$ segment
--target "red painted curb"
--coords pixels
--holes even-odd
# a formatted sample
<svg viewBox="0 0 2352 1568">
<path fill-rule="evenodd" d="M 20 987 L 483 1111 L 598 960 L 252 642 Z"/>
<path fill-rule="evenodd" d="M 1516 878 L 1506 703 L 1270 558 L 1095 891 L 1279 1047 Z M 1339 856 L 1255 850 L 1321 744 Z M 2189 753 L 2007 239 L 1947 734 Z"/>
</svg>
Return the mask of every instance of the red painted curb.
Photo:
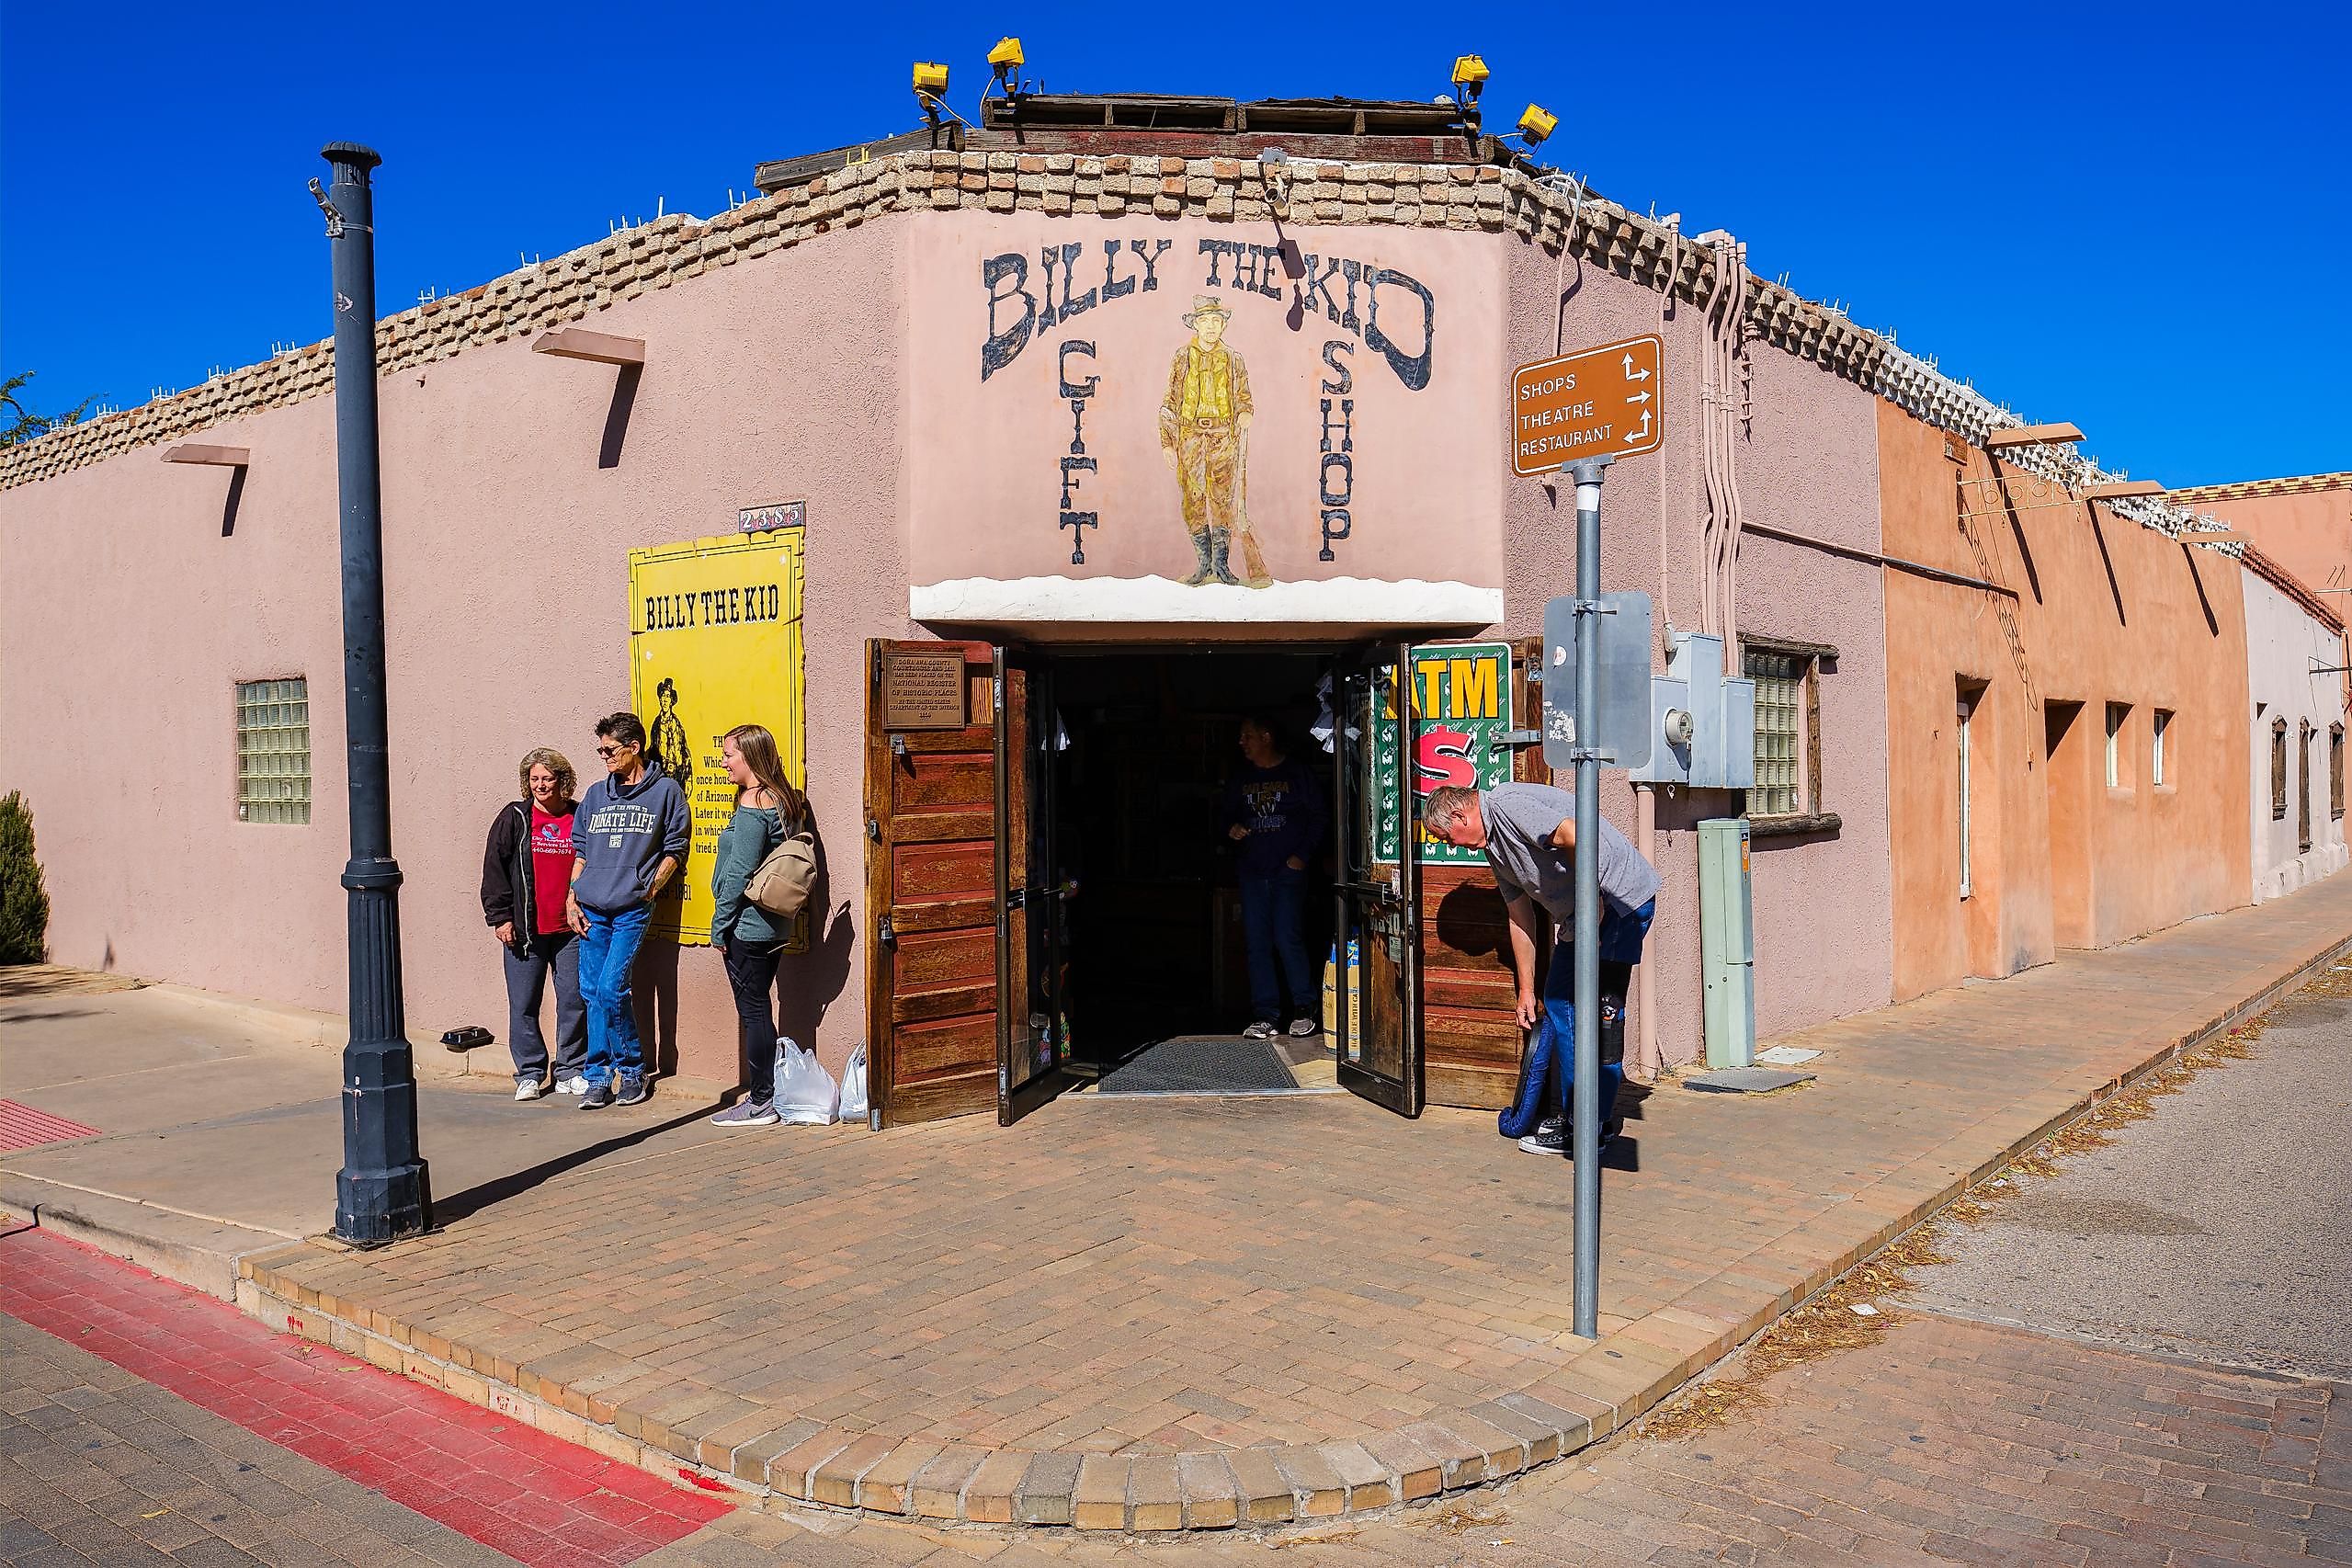
<svg viewBox="0 0 2352 1568">
<path fill-rule="evenodd" d="M 0 1237 L 0 1310 L 533 1568 L 596 1562 L 619 1568 L 732 1511 L 732 1506 L 328 1348 L 272 1332 L 228 1305 L 65 1239 L 27 1228 Z"/>
</svg>

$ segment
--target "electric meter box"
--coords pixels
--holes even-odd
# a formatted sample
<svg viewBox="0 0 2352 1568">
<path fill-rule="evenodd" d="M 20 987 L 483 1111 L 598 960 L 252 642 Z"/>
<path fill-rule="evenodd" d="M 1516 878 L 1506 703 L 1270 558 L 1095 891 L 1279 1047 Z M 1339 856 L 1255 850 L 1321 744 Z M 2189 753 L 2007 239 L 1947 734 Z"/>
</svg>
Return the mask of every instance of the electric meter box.
<svg viewBox="0 0 2352 1568">
<path fill-rule="evenodd" d="M 1707 1061 L 1710 1069 L 1753 1066 L 1755 1045 L 1754 966 L 1750 865 L 1750 824 L 1744 819 L 1704 819 L 1698 825 L 1703 994 Z"/>
</svg>

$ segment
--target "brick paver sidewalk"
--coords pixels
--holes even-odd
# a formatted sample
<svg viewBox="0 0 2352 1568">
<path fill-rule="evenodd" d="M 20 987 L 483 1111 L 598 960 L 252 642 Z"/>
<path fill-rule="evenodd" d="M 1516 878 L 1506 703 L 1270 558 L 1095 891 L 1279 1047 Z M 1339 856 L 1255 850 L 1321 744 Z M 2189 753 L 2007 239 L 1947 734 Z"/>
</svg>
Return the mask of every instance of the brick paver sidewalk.
<svg viewBox="0 0 2352 1568">
<path fill-rule="evenodd" d="M 1245 1101 L 1064 1099 L 1006 1131 L 975 1119 L 881 1134 L 782 1130 L 571 1176 L 466 1217 L 440 1234 L 364 1256 L 303 1245 L 247 1261 L 246 1305 L 430 1381 L 651 1467 L 699 1464 L 786 1496 L 894 1515 L 1146 1529 L 1333 1516 L 1510 1475 L 1608 1435 L 1793 1304 L 2149 1061 L 2262 1003 L 2352 937 L 2352 878 L 2269 904 L 1806 1032 L 1794 1041 L 1824 1049 L 1817 1085 L 1767 1099 L 1728 1099 L 1663 1085 L 1637 1109 L 1638 1167 L 1607 1176 L 1601 1341 L 1569 1335 L 1569 1167 L 1516 1153 L 1483 1114 L 1435 1112 L 1410 1125 L 1348 1096 Z"/>
</svg>

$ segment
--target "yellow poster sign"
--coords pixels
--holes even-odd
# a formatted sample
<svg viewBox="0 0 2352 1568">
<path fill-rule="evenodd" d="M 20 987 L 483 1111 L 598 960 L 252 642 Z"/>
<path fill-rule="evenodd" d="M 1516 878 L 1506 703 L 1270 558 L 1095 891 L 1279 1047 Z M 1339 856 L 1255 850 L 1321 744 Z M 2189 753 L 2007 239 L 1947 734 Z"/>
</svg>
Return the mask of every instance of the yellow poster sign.
<svg viewBox="0 0 2352 1568">
<path fill-rule="evenodd" d="M 720 738 L 740 724 L 761 723 L 773 732 L 785 774 L 793 785 L 805 788 L 805 676 L 802 614 L 805 531 L 793 527 L 766 533 L 712 538 L 630 551 L 631 701 L 650 733 L 648 766 L 677 779 L 688 802 L 693 825 L 687 864 L 655 907 L 652 931 L 686 943 L 708 944 L 713 910 L 710 883 L 717 841 L 733 812 L 735 790 L 723 770 Z M 790 950 L 806 949 L 805 919 Z"/>
</svg>

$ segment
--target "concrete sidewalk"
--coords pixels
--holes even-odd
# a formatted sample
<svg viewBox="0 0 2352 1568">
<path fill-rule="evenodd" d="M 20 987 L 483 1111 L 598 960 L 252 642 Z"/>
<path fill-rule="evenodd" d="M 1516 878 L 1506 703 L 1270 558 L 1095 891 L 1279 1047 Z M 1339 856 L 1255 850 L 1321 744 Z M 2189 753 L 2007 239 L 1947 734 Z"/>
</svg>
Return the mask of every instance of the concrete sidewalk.
<svg viewBox="0 0 2352 1568">
<path fill-rule="evenodd" d="M 345 1026 L 326 1015 L 244 1004 L 199 991 L 51 968 L 0 970 L 0 1097 L 97 1131 L 92 1135 L 0 1153 L 0 1206 L 227 1300 L 233 1294 L 237 1257 L 331 1230 L 341 1148 L 339 1065 Z M 517 1106 L 505 1047 L 462 1054 L 418 1047 L 420 1122 L 435 1192 L 450 1211 L 578 1165 L 723 1136 L 702 1126 L 712 1086 L 665 1079 L 648 1105 L 574 1116 L 569 1096 Z"/>
<path fill-rule="evenodd" d="M 874 1135 L 848 1129 L 720 1135 L 652 1117 L 641 1143 L 506 1162 L 427 1238 L 361 1256 L 311 1243 L 244 1255 L 238 1299 L 267 1319 L 658 1471 L 693 1467 L 774 1495 L 904 1517 L 1142 1530 L 1257 1524 L 1366 1511 L 1510 1475 L 1608 1436 L 1799 1301 L 2142 1068 L 2267 1004 L 2352 941 L 2352 879 L 2336 879 L 2284 900 L 1810 1031 L 1790 1041 L 1824 1050 L 1815 1085 L 1757 1100 L 1657 1088 L 1635 1108 L 1630 1159 L 1608 1175 L 1601 1340 L 1569 1334 L 1570 1204 L 1566 1165 L 1517 1155 L 1482 1114 L 1435 1112 L 1408 1124 L 1346 1096 L 1247 1101 L 1067 1097 L 1007 1131 L 974 1119 Z M 475 1097 L 473 1123 L 425 1110 L 437 1180 L 493 1138 L 530 1140 L 562 1112 Z M 97 1187 L 97 1145 L 9 1157 L 9 1170 L 84 1149 Z M 307 1160 L 278 1171 L 280 1183 L 322 1180 Z"/>
</svg>

